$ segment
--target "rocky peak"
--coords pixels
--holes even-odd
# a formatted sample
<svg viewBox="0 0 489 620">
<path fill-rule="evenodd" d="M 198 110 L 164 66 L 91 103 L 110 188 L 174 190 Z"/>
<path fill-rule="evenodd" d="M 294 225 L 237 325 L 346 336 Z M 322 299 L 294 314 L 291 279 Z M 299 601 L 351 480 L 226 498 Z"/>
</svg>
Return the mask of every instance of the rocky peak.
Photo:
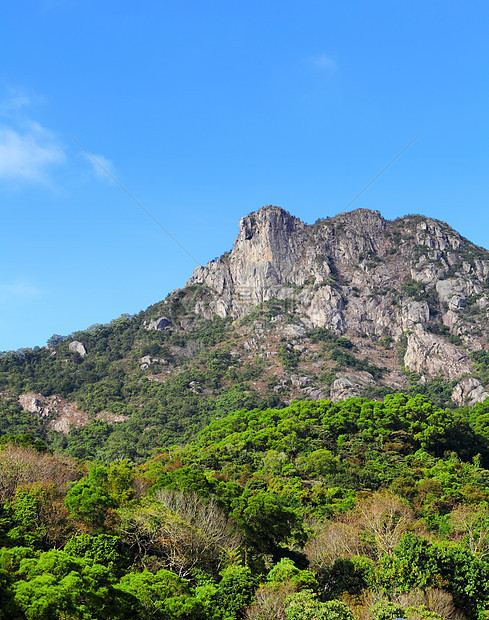
<svg viewBox="0 0 489 620">
<path fill-rule="evenodd" d="M 293 216 L 288 212 L 280 207 L 268 205 L 242 218 L 239 223 L 239 234 L 236 243 L 240 244 L 246 241 L 250 241 L 254 240 L 259 243 L 274 246 L 285 240 L 299 228 L 303 228 L 305 225 L 300 219 Z"/>
<path fill-rule="evenodd" d="M 238 237 L 230 253 L 195 270 L 189 285 L 203 285 L 202 294 L 195 300 L 194 313 L 210 319 L 215 315 L 241 318 L 260 304 L 276 299 L 284 304 L 284 312 L 297 317 L 306 329 L 322 327 L 341 335 L 363 334 L 376 339 L 387 338 L 404 347 L 404 366 L 424 377 L 444 376 L 454 382 L 473 373 L 470 351 L 486 347 L 489 336 L 487 317 L 489 305 L 489 253 L 466 240 L 444 222 L 413 214 L 393 221 L 385 220 L 378 211 L 360 209 L 319 220 L 313 225 L 306 224 L 280 207 L 266 206 L 240 220 Z"/>
</svg>

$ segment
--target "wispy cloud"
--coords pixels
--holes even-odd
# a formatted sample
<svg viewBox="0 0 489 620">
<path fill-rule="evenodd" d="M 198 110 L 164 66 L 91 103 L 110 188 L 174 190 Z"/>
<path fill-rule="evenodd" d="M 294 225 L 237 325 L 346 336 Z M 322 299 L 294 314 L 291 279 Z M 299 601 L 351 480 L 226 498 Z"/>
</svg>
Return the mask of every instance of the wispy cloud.
<svg viewBox="0 0 489 620">
<path fill-rule="evenodd" d="M 91 157 L 85 154 L 84 153 L 85 158 L 89 161 L 92 168 L 97 177 L 107 180 L 110 180 L 110 175 L 116 176 L 116 172 L 115 167 L 112 161 L 102 155 L 93 153 Z"/>
<path fill-rule="evenodd" d="M 15 183 L 24 183 L 39 184 L 55 188 L 53 177 L 55 170 L 67 162 L 70 153 L 58 134 L 32 120 L 32 112 L 29 108 L 45 103 L 43 98 L 36 93 L 30 92 L 17 88 L 6 88 L 0 100 L 0 167 L 0 181 Z M 100 153 L 86 158 L 90 164 L 90 172 L 99 178 L 107 180 L 116 176 L 116 170 L 112 161 Z M 77 174 L 81 173 L 78 165 L 81 161 L 75 157 L 68 163 L 75 164 Z"/>
<path fill-rule="evenodd" d="M 0 114 L 3 116 L 9 116 L 13 113 L 15 113 L 20 109 L 27 106 L 31 104 L 31 99 L 27 93 L 19 91 L 15 91 L 17 92 L 12 92 L 11 96 L 4 100 L 0 102 Z"/>
<path fill-rule="evenodd" d="M 309 64 L 316 69 L 332 73 L 336 72 L 338 68 L 336 62 L 329 56 L 323 53 L 315 55 L 309 58 Z"/>
<path fill-rule="evenodd" d="M 50 185 L 50 172 L 54 166 L 62 164 L 66 158 L 63 147 L 53 133 L 34 122 L 26 121 L 22 130 L 11 126 L 0 126 L 0 179 L 16 181 L 24 181 Z"/>
<path fill-rule="evenodd" d="M 17 280 L 13 282 L 4 284 L 0 284 L 0 303 L 9 303 L 23 301 L 29 301 L 42 295 L 43 291 L 26 280 Z"/>
</svg>

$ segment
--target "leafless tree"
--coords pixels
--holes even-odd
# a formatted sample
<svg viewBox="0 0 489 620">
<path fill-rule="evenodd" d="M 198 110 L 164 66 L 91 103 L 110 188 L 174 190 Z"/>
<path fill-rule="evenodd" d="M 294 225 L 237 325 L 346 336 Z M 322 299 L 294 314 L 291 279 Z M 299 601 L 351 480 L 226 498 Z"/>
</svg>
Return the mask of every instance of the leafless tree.
<svg viewBox="0 0 489 620">
<path fill-rule="evenodd" d="M 486 505 L 479 506 L 465 505 L 461 505 L 451 512 L 450 519 L 450 525 L 452 529 L 452 536 L 463 541 L 474 555 L 480 559 L 486 558 L 489 554 L 489 509 Z"/>
<path fill-rule="evenodd" d="M 217 571 L 226 557 L 232 555 L 240 544 L 240 536 L 213 499 L 207 503 L 195 494 L 185 494 L 173 491 L 161 490 L 156 493 L 154 501 L 135 510 L 128 509 L 122 512 L 121 532 L 126 541 L 134 548 L 144 565 L 146 556 L 156 556 L 156 565 L 173 571 L 183 577 L 189 574 L 192 568 L 202 565 L 212 566 Z"/>
<path fill-rule="evenodd" d="M 39 482 L 50 483 L 59 488 L 64 486 L 68 482 L 80 477 L 80 468 L 74 460 L 57 454 L 53 455 L 44 453 L 39 453 L 30 448 L 8 445 L 0 450 L 0 501 L 12 498 L 19 484 L 30 484 Z"/>
<path fill-rule="evenodd" d="M 294 590 L 293 586 L 283 584 L 278 588 L 266 586 L 262 586 L 256 591 L 254 604 L 247 609 L 244 616 L 245 620 L 285 620 L 285 612 L 284 608 L 286 599 Z"/>
<path fill-rule="evenodd" d="M 396 601 L 404 608 L 411 608 L 410 612 L 408 616 L 410 620 L 418 620 L 424 617 L 421 613 L 417 613 L 416 608 L 420 609 L 425 608 L 431 612 L 437 613 L 446 620 L 463 620 L 464 617 L 456 608 L 451 594 L 441 589 L 429 589 L 425 590 L 419 589 L 415 589 L 405 594 L 401 594 L 396 597 Z"/>
<path fill-rule="evenodd" d="M 378 555 L 386 554 L 391 555 L 394 548 L 398 543 L 402 535 L 412 527 L 414 520 L 413 512 L 406 502 L 389 492 L 380 491 L 375 493 L 370 497 L 360 502 L 356 509 L 354 517 L 361 529 L 369 534 L 374 538 Z"/>
<path fill-rule="evenodd" d="M 320 528 L 318 533 L 307 543 L 304 550 L 313 569 L 323 569 L 330 565 L 337 559 L 341 557 L 350 557 L 353 555 L 361 555 L 364 551 L 364 546 L 360 536 L 361 530 L 355 523 L 351 523 L 335 520 L 328 523 Z"/>
</svg>

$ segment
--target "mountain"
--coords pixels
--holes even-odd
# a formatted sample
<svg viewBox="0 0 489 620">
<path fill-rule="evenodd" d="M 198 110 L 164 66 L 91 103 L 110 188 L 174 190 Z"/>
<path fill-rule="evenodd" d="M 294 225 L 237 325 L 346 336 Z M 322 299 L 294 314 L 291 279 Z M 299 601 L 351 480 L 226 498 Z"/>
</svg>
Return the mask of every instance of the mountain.
<svg viewBox="0 0 489 620">
<path fill-rule="evenodd" d="M 389 368 L 383 384 L 396 388 L 404 383 L 398 373 L 404 368 L 419 374 L 421 382 L 437 377 L 458 382 L 452 398 L 459 404 L 479 401 L 488 395 L 477 377 L 477 361 L 485 359 L 483 355 L 470 356 L 471 352 L 483 352 L 488 340 L 487 315 L 488 297 L 489 253 L 466 240 L 443 222 L 420 216 L 405 216 L 389 223 L 378 212 L 360 209 L 306 225 L 279 207 L 265 207 L 241 220 L 239 235 L 231 252 L 201 268 L 196 269 L 190 283 L 203 286 L 206 292 L 193 308 L 196 313 L 207 318 L 214 316 L 242 318 L 260 304 L 280 299 L 296 326 L 293 335 L 302 340 L 310 329 L 326 328 L 335 334 L 351 336 L 359 353 L 367 354 Z M 401 364 L 393 363 L 388 351 L 394 344 L 401 353 Z M 337 398 L 338 385 L 334 381 L 332 396 Z"/>
<path fill-rule="evenodd" d="M 471 406 L 489 396 L 488 312 L 489 298 L 489 252 L 465 239 L 446 223 L 418 215 L 410 215 L 388 222 L 379 212 L 360 209 L 308 225 L 279 207 L 266 206 L 240 220 L 238 236 L 231 251 L 195 270 L 187 284 L 137 316 L 123 316 L 107 325 L 97 325 L 67 337 L 53 336 L 46 347 L 6 353 L 0 357 L 0 388 L 3 399 L 0 432 L 34 429 L 75 455 L 98 454 L 102 446 L 109 456 L 142 457 L 156 445 L 189 439 L 209 420 L 241 408 L 283 407 L 293 400 L 342 399 L 361 396 L 380 399 L 390 392 L 422 393 L 441 406 Z"/>
</svg>

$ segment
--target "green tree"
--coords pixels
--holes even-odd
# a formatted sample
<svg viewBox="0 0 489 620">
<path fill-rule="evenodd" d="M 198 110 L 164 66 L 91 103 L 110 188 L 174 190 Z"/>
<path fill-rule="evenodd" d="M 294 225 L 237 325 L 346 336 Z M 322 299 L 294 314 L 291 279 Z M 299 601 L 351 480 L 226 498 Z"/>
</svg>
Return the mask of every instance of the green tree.
<svg viewBox="0 0 489 620">
<path fill-rule="evenodd" d="M 136 598 L 139 603 L 140 610 L 137 617 L 142 619 L 175 620 L 179 619 L 186 620 L 203 620 L 207 617 L 211 619 L 212 615 L 206 616 L 206 607 L 200 600 L 193 595 L 188 581 L 180 578 L 172 572 L 162 569 L 154 574 L 146 570 L 139 573 L 128 573 L 122 577 L 117 587 L 121 591 Z"/>
<path fill-rule="evenodd" d="M 81 480 L 73 485 L 66 495 L 65 503 L 68 510 L 77 518 L 84 520 L 96 527 L 101 527 L 104 522 L 107 510 L 116 506 L 116 504 L 109 491 L 109 481 L 107 468 L 103 466 L 93 466 L 89 473 L 88 477 Z"/>
<path fill-rule="evenodd" d="M 131 559 L 129 552 L 124 546 L 120 537 L 104 534 L 100 534 L 96 536 L 91 536 L 85 532 L 69 539 L 64 548 L 65 552 L 72 556 L 85 558 L 99 564 L 106 566 L 113 572 L 118 573 L 125 569 L 129 566 Z"/>
<path fill-rule="evenodd" d="M 67 618 L 75 620 L 120 620 L 132 618 L 137 602 L 135 597 L 114 588 L 115 578 L 108 568 L 83 559 L 72 557 L 60 550 L 50 550 L 35 558 L 21 560 L 18 572 L 20 579 L 12 585 L 16 603 L 25 615 L 28 620 L 63 620 Z"/>
<path fill-rule="evenodd" d="M 335 600 L 321 603 L 315 594 L 309 590 L 305 590 L 295 593 L 289 596 L 285 603 L 285 614 L 286 620 L 354 620 L 353 615 L 346 604 Z"/>
<path fill-rule="evenodd" d="M 285 584 L 292 589 L 297 591 L 305 589 L 316 590 L 319 585 L 313 572 L 308 570 L 302 570 L 296 567 L 293 561 L 288 558 L 283 558 L 269 571 L 266 582 L 272 586 L 275 584 Z"/>
<path fill-rule="evenodd" d="M 215 596 L 215 600 L 218 607 L 223 609 L 227 612 L 234 618 L 241 618 L 245 608 L 251 604 L 256 586 L 258 581 L 256 576 L 253 575 L 251 569 L 247 566 L 233 565 L 226 568 L 220 572 L 221 579 L 218 585 Z"/>
<path fill-rule="evenodd" d="M 273 552 L 277 544 L 286 540 L 291 535 L 294 528 L 298 526 L 298 519 L 296 513 L 288 507 L 280 496 L 267 492 L 260 491 L 255 496 L 247 489 L 241 496 L 232 502 L 232 516 L 236 521 L 239 527 L 245 534 L 251 543 L 255 545 L 258 550 L 265 552 Z"/>
</svg>

